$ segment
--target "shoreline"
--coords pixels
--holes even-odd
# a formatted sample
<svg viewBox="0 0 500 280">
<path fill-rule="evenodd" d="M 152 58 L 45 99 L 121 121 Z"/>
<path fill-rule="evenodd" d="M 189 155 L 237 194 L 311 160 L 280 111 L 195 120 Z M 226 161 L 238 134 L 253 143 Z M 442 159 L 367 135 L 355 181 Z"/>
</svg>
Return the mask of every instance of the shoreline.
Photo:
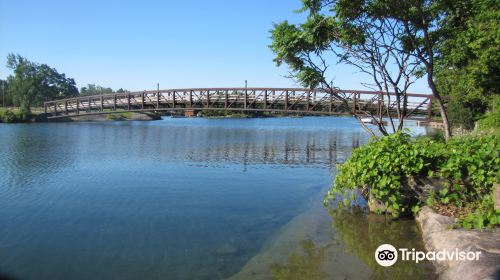
<svg viewBox="0 0 500 280">
<path fill-rule="evenodd" d="M 337 242 L 332 242 L 333 238 L 331 230 L 331 217 L 321 201 L 322 193 L 318 196 L 311 197 L 305 210 L 286 224 L 264 244 L 263 248 L 245 264 L 239 272 L 227 278 L 228 280 L 251 279 L 274 279 L 274 276 L 290 269 L 297 269 L 293 266 L 299 265 L 304 277 L 321 275 L 326 277 L 355 279 L 360 277 L 366 279 L 370 276 L 370 268 L 361 260 L 357 256 L 345 253 L 343 246 Z M 293 260 L 295 256 L 300 256 L 304 254 L 308 256 L 297 264 Z M 338 270 L 339 266 L 342 270 Z"/>
<path fill-rule="evenodd" d="M 419 263 L 403 262 L 391 268 L 385 268 L 377 264 L 373 255 L 377 247 L 385 242 L 404 247 L 408 246 L 423 249 L 422 235 L 415 221 L 411 219 L 403 219 L 395 222 L 380 215 L 325 207 L 321 201 L 323 191 L 321 194 L 310 198 L 307 209 L 287 223 L 273 236 L 269 239 L 258 253 L 249 260 L 240 271 L 227 279 L 235 280 L 242 279 L 288 279 L 298 273 L 305 279 L 364 279 L 385 277 L 389 276 L 396 280 L 408 274 L 413 276 L 406 279 L 433 279 L 437 278 L 435 269 L 429 261 Z M 400 235 L 406 236 L 403 240 Z"/>
<path fill-rule="evenodd" d="M 481 253 L 478 261 L 436 260 L 432 262 L 435 267 L 440 279 L 500 279 L 500 228 L 488 230 L 476 230 L 454 229 L 452 228 L 455 223 L 455 219 L 451 217 L 446 216 L 436 213 L 432 208 L 425 206 L 420 210 L 415 219 L 422 232 L 422 238 L 427 251 L 441 251 L 445 250 L 449 252 L 459 251 L 474 252 L 479 251 Z"/>
</svg>

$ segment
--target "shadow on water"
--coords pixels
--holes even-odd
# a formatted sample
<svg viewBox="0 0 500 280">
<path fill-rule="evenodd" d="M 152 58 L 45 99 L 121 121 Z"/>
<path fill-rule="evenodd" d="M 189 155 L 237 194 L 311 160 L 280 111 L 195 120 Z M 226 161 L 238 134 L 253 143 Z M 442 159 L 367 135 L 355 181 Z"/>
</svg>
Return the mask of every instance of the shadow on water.
<svg viewBox="0 0 500 280">
<path fill-rule="evenodd" d="M 343 242 L 347 252 L 356 255 L 367 265 L 373 270 L 372 279 L 428 279 L 433 277 L 433 268 L 431 263 L 427 261 L 417 264 L 407 261 L 398 261 L 394 266 L 386 268 L 377 264 L 374 257 L 374 252 L 378 246 L 385 243 L 390 244 L 398 248 L 409 248 L 424 251 L 424 247 L 419 229 L 414 220 L 404 219 L 394 220 L 388 217 L 370 213 L 370 215 L 357 208 L 353 209 L 329 209 L 329 213 L 332 218 L 332 226 L 338 236 Z"/>
<path fill-rule="evenodd" d="M 348 254 L 354 256 L 363 262 L 369 270 L 368 274 L 361 278 L 378 279 L 432 279 L 436 277 L 431 263 L 427 261 L 418 263 L 406 261 L 398 261 L 393 267 L 383 267 L 377 264 L 374 257 L 374 252 L 379 245 L 387 243 L 393 245 L 397 248 L 414 248 L 418 250 L 424 250 L 418 227 L 413 220 L 399 220 L 395 221 L 380 215 L 368 214 L 359 209 L 333 209 L 329 208 L 328 212 L 331 218 L 331 230 L 326 241 L 314 242 L 309 239 L 300 241 L 297 250 L 289 255 L 286 262 L 282 264 L 275 263 L 270 265 L 271 279 L 279 280 L 286 279 L 307 279 L 311 280 L 328 279 L 338 273 L 343 277 L 347 277 L 342 271 L 345 264 L 337 262 L 334 254 Z M 358 273 L 357 277 L 363 275 Z"/>
<path fill-rule="evenodd" d="M 314 242 L 310 240 L 304 240 L 299 243 L 302 252 L 296 252 L 288 256 L 287 263 L 283 265 L 273 264 L 269 267 L 272 275 L 272 279 L 287 279 L 291 280 L 296 279 L 307 279 L 311 280 L 324 279 L 328 276 L 325 272 L 321 271 L 321 267 L 325 257 L 325 252 L 328 246 L 322 246 L 318 248 Z"/>
</svg>

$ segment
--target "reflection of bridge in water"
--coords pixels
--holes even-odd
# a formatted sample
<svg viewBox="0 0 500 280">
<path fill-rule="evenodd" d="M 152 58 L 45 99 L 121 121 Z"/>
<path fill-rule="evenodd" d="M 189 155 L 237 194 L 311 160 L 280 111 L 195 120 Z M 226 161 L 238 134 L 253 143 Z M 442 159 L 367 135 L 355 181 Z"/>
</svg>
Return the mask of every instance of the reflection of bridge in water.
<svg viewBox="0 0 500 280">
<path fill-rule="evenodd" d="M 340 148 L 336 138 L 332 138 L 326 143 L 316 143 L 316 141 L 309 141 L 302 143 L 289 142 L 282 145 L 267 143 L 263 145 L 249 144 L 228 144 L 207 150 L 203 150 L 191 149 L 186 155 L 186 160 L 194 163 L 198 162 L 223 163 L 234 163 L 246 165 L 253 164 L 273 164 L 284 165 L 313 166 L 322 165 L 322 166 L 335 167 L 336 163 L 343 162 L 351 149 L 359 146 L 359 137 L 353 137 L 351 140 L 351 145 Z"/>
<path fill-rule="evenodd" d="M 326 115 L 346 115 L 371 113 L 375 114 L 381 110 L 396 114 L 397 101 L 395 95 L 391 94 L 391 101 L 385 94 L 374 91 L 342 90 L 331 92 L 319 89 L 289 88 L 198 88 L 194 89 L 175 89 L 109 94 L 80 97 L 44 102 L 45 113 L 49 119 L 71 116 L 95 114 L 107 114 L 119 111 L 141 112 L 146 111 L 182 111 L 189 115 L 201 110 L 224 110 L 248 112 L 291 113 Z M 429 120 L 432 116 L 432 96 L 425 94 L 408 93 L 408 108 L 406 119 Z"/>
<path fill-rule="evenodd" d="M 180 161 L 194 165 L 223 166 L 227 164 L 256 165 L 267 165 L 277 167 L 287 165 L 305 167 L 310 166 L 326 168 L 333 167 L 339 162 L 343 162 L 353 149 L 367 140 L 368 136 L 353 122 L 354 132 L 352 128 L 345 132 L 339 129 L 310 129 L 274 127 L 265 128 L 261 127 L 216 127 L 172 125 L 167 128 L 159 122 L 145 127 L 135 126 L 127 127 L 127 132 L 121 131 L 118 137 L 134 138 L 138 135 L 148 135 L 139 146 L 130 147 L 127 156 L 131 158 L 152 158 L 159 162 Z M 115 140 L 106 145 L 112 150 L 121 144 Z M 143 146 L 152 147 L 146 151 Z M 117 139 L 117 136 L 113 136 L 109 139 Z"/>
</svg>

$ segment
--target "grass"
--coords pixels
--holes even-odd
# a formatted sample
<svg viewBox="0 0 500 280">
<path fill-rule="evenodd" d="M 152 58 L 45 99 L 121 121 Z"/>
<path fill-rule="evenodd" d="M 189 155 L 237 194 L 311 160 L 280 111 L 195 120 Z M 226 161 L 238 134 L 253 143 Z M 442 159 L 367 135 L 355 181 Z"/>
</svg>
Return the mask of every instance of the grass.
<svg viewBox="0 0 500 280">
<path fill-rule="evenodd" d="M 114 121 L 123 120 L 128 120 L 132 118 L 132 113 L 130 112 L 115 112 L 117 113 L 112 113 L 107 115 L 107 119 L 110 120 L 116 120 Z"/>
</svg>

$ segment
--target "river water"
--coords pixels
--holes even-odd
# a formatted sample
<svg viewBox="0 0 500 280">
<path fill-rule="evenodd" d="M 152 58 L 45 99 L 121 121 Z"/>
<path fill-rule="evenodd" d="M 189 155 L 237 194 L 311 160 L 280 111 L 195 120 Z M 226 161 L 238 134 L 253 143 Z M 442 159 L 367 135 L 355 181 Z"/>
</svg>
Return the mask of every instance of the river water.
<svg viewBox="0 0 500 280">
<path fill-rule="evenodd" d="M 261 279 L 343 279 L 424 278 L 434 277 L 430 263 L 399 263 L 389 268 L 378 267 L 373 257 L 375 248 L 382 243 L 390 243 L 396 246 L 422 249 L 421 237 L 413 221 L 390 221 L 383 217 L 355 211 L 336 210 L 322 206 L 323 195 L 332 183 L 336 164 L 345 160 L 353 149 L 368 141 L 368 137 L 354 119 L 346 117 L 308 117 L 304 118 L 238 119 L 198 119 L 168 118 L 152 122 L 60 123 L 34 124 L 0 124 L 0 279 Z M 426 133 L 422 129 L 409 125 L 414 133 Z"/>
</svg>

